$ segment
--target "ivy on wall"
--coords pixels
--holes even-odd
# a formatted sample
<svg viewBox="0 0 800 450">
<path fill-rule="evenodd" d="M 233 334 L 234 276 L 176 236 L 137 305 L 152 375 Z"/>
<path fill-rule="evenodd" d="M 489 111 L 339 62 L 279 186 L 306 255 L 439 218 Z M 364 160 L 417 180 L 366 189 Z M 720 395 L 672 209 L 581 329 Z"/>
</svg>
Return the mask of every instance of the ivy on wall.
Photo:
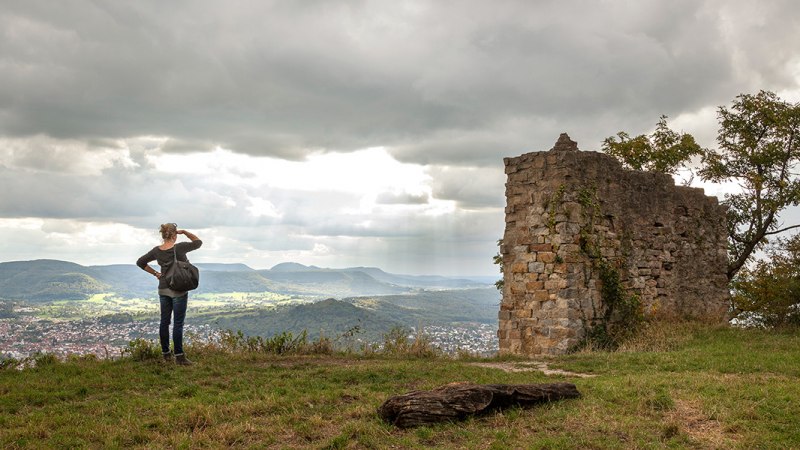
<svg viewBox="0 0 800 450">
<path fill-rule="evenodd" d="M 626 291 L 621 281 L 620 268 L 627 264 L 624 256 L 613 261 L 602 254 L 603 238 L 595 230 L 595 224 L 602 216 L 597 190 L 595 186 L 577 188 L 576 200 L 582 206 L 583 222 L 580 232 L 580 249 L 589 259 L 592 270 L 597 272 L 600 283 L 600 293 L 604 309 L 600 315 L 595 309 L 593 317 L 586 319 L 588 324 L 584 340 L 576 345 L 576 349 L 588 346 L 600 349 L 614 350 L 640 330 L 644 320 L 641 301 L 637 294 Z"/>
</svg>

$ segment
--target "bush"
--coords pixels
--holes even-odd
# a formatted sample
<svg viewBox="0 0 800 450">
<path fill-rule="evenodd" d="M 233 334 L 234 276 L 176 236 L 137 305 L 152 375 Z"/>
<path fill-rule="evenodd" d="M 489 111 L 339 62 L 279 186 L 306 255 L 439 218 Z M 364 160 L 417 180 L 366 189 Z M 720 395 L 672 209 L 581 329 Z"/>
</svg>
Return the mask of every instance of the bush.
<svg viewBox="0 0 800 450">
<path fill-rule="evenodd" d="M 278 355 L 292 353 L 304 353 L 308 346 L 307 337 L 307 332 L 304 330 L 300 335 L 295 337 L 292 333 L 287 331 L 277 334 L 270 338 L 262 338 L 261 336 L 247 337 L 246 342 L 247 350 L 251 352 L 269 353 Z"/>
<path fill-rule="evenodd" d="M 199 349 L 206 351 L 217 351 L 235 353 L 263 353 L 279 355 L 294 354 L 332 354 L 334 345 L 330 339 L 322 336 L 315 340 L 309 342 L 306 330 L 296 337 L 290 332 L 286 331 L 276 334 L 269 338 L 265 338 L 261 336 L 247 336 L 241 331 L 223 330 L 217 340 L 194 345 Z"/>
<path fill-rule="evenodd" d="M 0 370 L 7 370 L 18 369 L 22 367 L 24 361 L 19 360 L 15 358 L 5 358 L 0 360 Z"/>
<path fill-rule="evenodd" d="M 156 343 L 142 338 L 137 338 L 137 339 L 130 341 L 127 348 L 123 349 L 122 353 L 124 357 L 127 355 L 136 361 L 141 361 L 154 360 L 161 357 L 161 351 L 160 346 L 156 345 Z"/>
<path fill-rule="evenodd" d="M 90 361 L 94 362 L 100 359 L 93 353 L 88 354 L 81 355 L 73 354 L 69 354 L 66 359 L 68 362 L 75 363 L 80 363 Z"/>
<path fill-rule="evenodd" d="M 800 326 L 800 233 L 788 239 L 779 239 L 767 252 L 769 258 L 757 262 L 750 267 L 742 269 L 732 282 L 733 294 L 732 300 L 737 319 L 742 323 L 769 327 Z"/>
<path fill-rule="evenodd" d="M 424 333 L 421 326 L 412 340 L 411 333 L 408 329 L 401 327 L 394 327 L 387 333 L 383 335 L 383 342 L 378 351 L 386 355 L 399 356 L 421 357 L 426 358 L 435 357 L 441 355 L 441 350 L 431 344 L 430 337 Z"/>
</svg>

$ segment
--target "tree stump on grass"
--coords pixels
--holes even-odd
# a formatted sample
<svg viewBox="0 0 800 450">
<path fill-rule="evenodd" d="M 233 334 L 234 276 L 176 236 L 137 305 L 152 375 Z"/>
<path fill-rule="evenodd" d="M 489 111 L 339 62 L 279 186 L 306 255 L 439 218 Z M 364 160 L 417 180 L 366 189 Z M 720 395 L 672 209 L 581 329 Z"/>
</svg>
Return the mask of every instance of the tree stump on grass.
<svg viewBox="0 0 800 450">
<path fill-rule="evenodd" d="M 506 385 L 500 384 L 480 385 L 468 383 L 453 383 L 428 391 L 414 391 L 389 398 L 378 408 L 378 414 L 382 419 L 399 427 L 404 428 L 431 424 L 446 421 L 462 420 L 471 415 L 476 415 L 512 406 L 526 407 L 557 400 L 581 397 L 575 385 L 571 383 L 559 383 L 516 385 Z"/>
</svg>

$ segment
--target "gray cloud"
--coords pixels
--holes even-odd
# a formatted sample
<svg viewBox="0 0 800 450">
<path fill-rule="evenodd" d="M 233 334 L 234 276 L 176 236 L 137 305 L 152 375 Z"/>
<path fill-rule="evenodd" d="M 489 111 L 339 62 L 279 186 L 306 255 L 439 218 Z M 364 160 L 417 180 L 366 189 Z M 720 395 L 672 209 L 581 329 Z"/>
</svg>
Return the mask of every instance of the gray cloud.
<svg viewBox="0 0 800 450">
<path fill-rule="evenodd" d="M 464 209 L 493 208 L 502 208 L 505 204 L 505 179 L 504 168 L 501 164 L 499 167 L 477 168 L 451 167 L 433 167 L 428 170 L 433 179 L 433 192 L 434 198 L 457 201 L 460 207 Z"/>
<path fill-rule="evenodd" d="M 73 4 L 12 0 L 0 14 L 3 60 L 0 65 L 1 132 L 12 135 L 42 134 L 62 138 L 99 139 L 148 135 L 169 136 L 166 151 L 203 150 L 218 144 L 242 152 L 296 159 L 315 149 L 345 150 L 376 145 L 396 147 L 400 159 L 424 162 L 481 162 L 499 157 L 523 145 L 546 146 L 560 123 L 572 122 L 595 137 L 611 134 L 620 127 L 649 128 L 658 115 L 691 111 L 708 104 L 722 104 L 754 82 L 775 89 L 797 83 L 786 67 L 798 37 L 797 4 L 785 1 L 744 16 L 736 5 L 710 1 L 565 4 L 561 2 L 448 3 L 256 2 L 231 5 L 214 2 L 98 2 Z M 616 116 L 616 127 L 601 130 L 606 115 Z M 535 127 L 546 120 L 554 123 L 546 135 Z M 741 25 L 751 33 L 742 37 L 729 29 Z M 529 125 L 506 132 L 514 122 Z M 477 138 L 472 146 L 462 141 L 471 136 Z"/>
<path fill-rule="evenodd" d="M 415 195 L 407 193 L 393 193 L 385 192 L 378 195 L 376 201 L 380 204 L 403 204 L 416 205 L 428 203 L 429 199 L 428 194 Z"/>
<path fill-rule="evenodd" d="M 699 136 L 715 136 L 716 124 L 699 112 L 727 103 L 741 92 L 799 90 L 800 3 L 787 0 L 767 3 L 681 0 L 669 2 L 448 1 L 426 2 L 219 2 L 215 1 L 59 2 L 8 0 L 0 12 L 0 218 L 47 218 L 41 230 L 0 230 L 7 238 L 0 246 L 5 255 L 23 247 L 34 253 L 41 235 L 78 233 L 85 222 L 116 223 L 149 230 L 163 221 L 178 221 L 188 228 L 206 229 L 220 241 L 212 245 L 216 256 L 312 254 L 335 265 L 370 264 L 370 256 L 404 272 L 495 272 L 488 259 L 502 230 L 503 157 L 549 149 L 560 132 L 568 132 L 583 150 L 598 150 L 602 139 L 623 129 L 636 134 L 651 131 L 659 115 L 667 114 Z M 248 167 L 216 168 L 220 176 L 164 173 L 149 157 L 172 152 L 188 159 L 219 147 L 241 153 L 302 161 L 313 152 L 350 151 L 374 146 L 385 148 L 396 160 L 427 167 L 430 196 L 392 190 L 357 194 L 329 190 L 277 189 Z M 58 238 L 48 244 L 52 255 L 70 255 Z M 362 194 L 377 196 L 377 206 L 363 207 Z M 434 211 L 442 201 L 455 202 L 453 211 Z"/>
</svg>

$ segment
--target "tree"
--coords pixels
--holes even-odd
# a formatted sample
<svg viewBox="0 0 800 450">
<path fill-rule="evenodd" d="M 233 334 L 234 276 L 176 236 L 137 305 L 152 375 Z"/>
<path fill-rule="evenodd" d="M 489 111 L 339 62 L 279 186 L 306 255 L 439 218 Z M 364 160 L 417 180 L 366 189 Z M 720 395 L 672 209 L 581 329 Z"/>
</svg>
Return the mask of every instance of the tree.
<svg viewBox="0 0 800 450">
<path fill-rule="evenodd" d="M 685 167 L 692 157 L 703 155 L 706 150 L 699 146 L 690 134 L 674 132 L 667 125 L 667 116 L 661 115 L 653 134 L 649 136 L 641 135 L 631 138 L 627 133 L 620 131 L 616 137 L 609 137 L 604 140 L 602 150 L 606 153 L 616 158 L 627 168 L 635 170 L 674 174 L 680 169 Z"/>
<path fill-rule="evenodd" d="M 800 202 L 800 181 L 797 171 L 800 160 L 800 104 L 791 104 L 781 100 L 773 92 L 761 91 L 755 95 L 740 94 L 730 109 L 720 106 L 718 113 L 720 128 L 717 140 L 719 150 L 705 154 L 700 172 L 702 179 L 718 183 L 732 181 L 737 182 L 741 189 L 739 193 L 726 195 L 723 202 L 728 208 L 729 257 L 728 278 L 732 279 L 745 264 L 752 253 L 766 245 L 766 238 L 800 226 L 783 226 L 779 219 L 779 213 L 788 206 L 797 206 Z"/>
<path fill-rule="evenodd" d="M 732 281 L 733 293 L 733 307 L 740 317 L 767 326 L 777 326 L 800 325 L 800 233 L 789 239 L 778 239 L 777 244 L 768 249 L 769 259 L 763 259 L 750 266 L 745 266 Z"/>
<path fill-rule="evenodd" d="M 717 140 L 718 148 L 714 150 L 701 149 L 690 135 L 677 133 L 666 127 L 666 116 L 662 116 L 654 133 L 650 137 L 642 135 L 632 139 L 624 132 L 618 133 L 619 141 L 612 137 L 605 139 L 602 149 L 630 168 L 668 173 L 674 173 L 679 168 L 687 166 L 692 156 L 701 155 L 699 174 L 703 180 L 719 183 L 734 182 L 740 186 L 740 192 L 726 195 L 722 202 L 728 209 L 729 262 L 727 272 L 728 280 L 733 279 L 755 251 L 763 248 L 769 237 L 800 226 L 796 225 L 784 226 L 778 216 L 786 207 L 800 205 L 800 181 L 797 171 L 800 160 L 800 104 L 792 104 L 781 100 L 773 92 L 761 91 L 756 95 L 744 94 L 737 96 L 730 108 L 723 106 L 718 109 L 719 130 Z"/>
</svg>

